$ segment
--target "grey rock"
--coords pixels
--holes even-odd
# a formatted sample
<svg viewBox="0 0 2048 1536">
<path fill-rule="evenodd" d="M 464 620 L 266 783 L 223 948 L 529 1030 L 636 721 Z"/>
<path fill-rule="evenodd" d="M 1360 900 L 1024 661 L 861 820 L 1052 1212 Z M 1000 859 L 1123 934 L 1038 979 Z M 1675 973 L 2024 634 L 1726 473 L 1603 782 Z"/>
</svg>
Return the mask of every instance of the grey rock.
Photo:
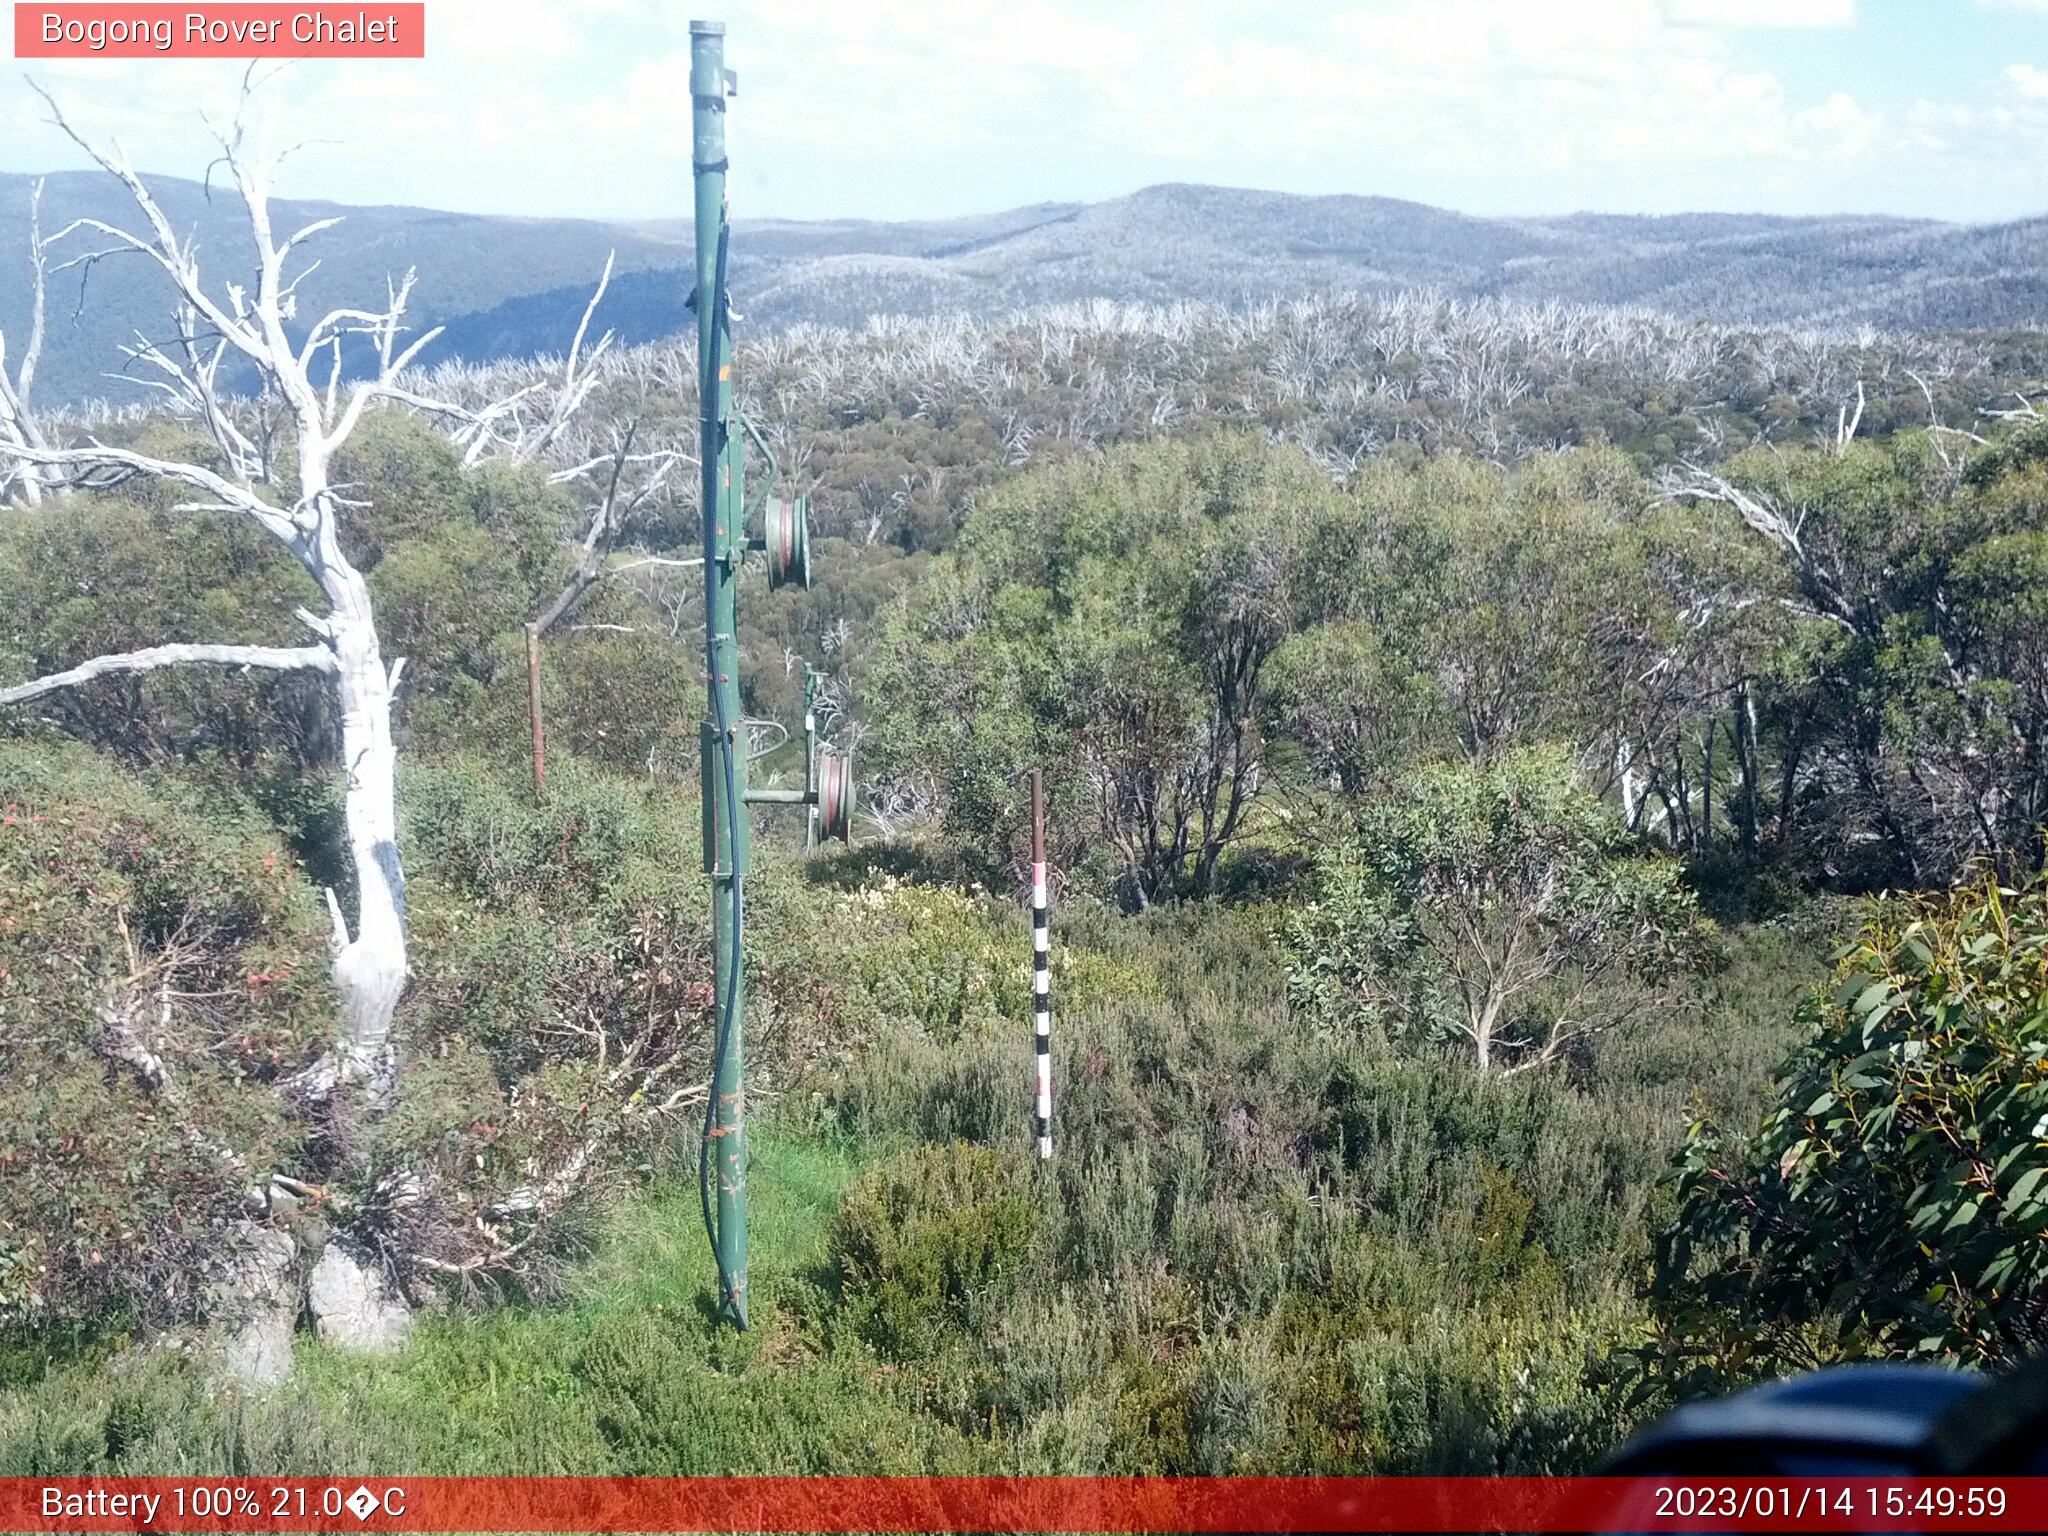
<svg viewBox="0 0 2048 1536">
<path fill-rule="evenodd" d="M 412 1309 L 390 1281 L 380 1261 L 362 1245 L 345 1237 L 330 1240 L 313 1268 L 306 1297 L 318 1337 L 342 1349 L 365 1353 L 390 1354 L 402 1348 L 409 1338 L 413 1322 Z"/>
<path fill-rule="evenodd" d="M 299 1310 L 296 1286 L 297 1245 L 289 1234 L 277 1229 L 243 1222 L 241 1231 L 249 1246 L 231 1262 L 224 1285 L 224 1332 L 220 1344 L 220 1366 L 225 1378 L 245 1387 L 266 1388 L 282 1384 L 290 1374 L 292 1338 Z"/>
</svg>

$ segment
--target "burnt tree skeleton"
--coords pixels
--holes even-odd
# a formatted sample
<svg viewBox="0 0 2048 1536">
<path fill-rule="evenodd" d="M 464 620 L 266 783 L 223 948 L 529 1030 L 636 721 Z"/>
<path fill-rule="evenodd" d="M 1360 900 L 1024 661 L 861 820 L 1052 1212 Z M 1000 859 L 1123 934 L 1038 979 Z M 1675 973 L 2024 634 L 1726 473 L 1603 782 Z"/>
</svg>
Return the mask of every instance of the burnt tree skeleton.
<svg viewBox="0 0 2048 1536">
<path fill-rule="evenodd" d="M 268 194 L 279 155 L 248 122 L 257 93 L 246 78 L 231 126 L 214 134 L 249 221 L 256 270 L 241 282 L 206 275 L 118 144 L 91 144 L 44 91 L 51 122 L 126 189 L 139 218 L 130 230 L 90 217 L 32 241 L 38 295 L 47 271 L 82 270 L 116 254 L 139 256 L 170 280 L 173 329 L 160 341 L 143 334 L 122 350 L 129 371 L 172 415 L 193 425 L 216 455 L 195 463 L 101 441 L 89 416 L 34 423 L 25 406 L 42 332 L 38 322 L 17 376 L 0 387 L 0 496 L 26 505 L 50 494 L 114 489 L 129 480 L 164 481 L 191 493 L 168 510 L 244 516 L 285 547 L 323 599 L 294 612 L 311 643 L 251 645 L 177 641 L 83 660 L 0 691 L 0 706 L 22 704 L 93 680 L 192 665 L 315 673 L 327 687 L 340 720 L 346 853 L 358 892 L 352 913 L 332 888 L 326 894 L 338 1019 L 324 1053 L 279 1086 L 303 1107 L 325 1106 L 336 1128 L 388 1106 L 399 1079 L 391 1025 L 409 975 L 404 872 L 398 848 L 393 703 L 406 662 L 382 655 L 370 585 L 344 548 L 342 519 L 364 504 L 332 467 L 374 406 L 434 419 L 471 468 L 486 458 L 546 466 L 555 485 L 597 477 L 610 488 L 594 517 L 601 542 L 619 514 L 657 494 L 679 454 L 633 451 L 631 432 L 594 430 L 580 420 L 601 377 L 592 366 L 610 348 L 609 334 L 587 350 L 583 341 L 610 274 L 609 262 L 567 356 L 544 377 L 442 399 L 448 370 L 424 382 L 413 367 L 440 329 L 414 334 L 407 321 L 414 276 L 388 282 L 381 306 L 334 308 L 298 332 L 304 282 L 315 266 L 297 248 L 339 221 L 323 217 L 286 236 L 273 229 Z M 416 1271 L 470 1274 L 510 1267 L 540 1221 L 602 1173 L 587 1146 L 498 1200 L 468 1242 L 403 1256 Z M 159 1013 L 185 997 L 169 979 L 185 962 L 171 951 L 133 960 L 129 983 L 102 1012 L 102 1049 L 134 1069 L 152 1094 L 175 1091 L 140 1026 L 138 978 L 153 979 Z M 419 1203 L 426 1191 L 420 1173 L 400 1168 L 365 1198 L 324 1190 L 335 1211 L 350 1220 Z M 280 1168 L 260 1169 L 220 1152 L 251 1180 L 251 1200 L 272 1213 L 320 1190 Z M 663 1081 L 675 1063 L 650 1059 L 627 1111 L 663 1115 L 687 1106 L 694 1090 Z M 371 364 L 355 379 L 343 374 L 344 344 Z M 59 242 L 94 247 L 57 265 L 48 259 Z M 229 393 L 234 373 L 261 381 L 253 398 Z M 231 1347 L 226 1368 L 243 1375 L 246 1364 Z"/>
<path fill-rule="evenodd" d="M 142 221 L 143 234 L 89 216 L 38 242 L 37 258 L 67 236 L 90 235 L 101 248 L 65 264 L 86 266 L 116 252 L 143 256 L 167 277 L 175 294 L 177 333 L 165 343 L 139 337 L 126 356 L 155 375 L 147 381 L 200 424 L 222 456 L 222 468 L 156 457 L 91 439 L 61 447 L 39 437 L 20 412 L 0 434 L 0 460 L 26 475 L 24 494 L 55 488 L 105 489 L 137 477 L 173 482 L 197 493 L 173 511 L 223 511 L 246 516 L 279 542 L 319 587 L 325 611 L 296 611 L 313 642 L 302 647 L 170 644 L 100 658 L 0 691 L 0 704 L 14 704 L 97 677 L 194 663 L 320 673 L 330 680 L 341 724 L 347 851 L 358 889 L 353 924 L 329 889 L 333 978 L 341 1000 L 342 1023 L 329 1050 L 298 1084 L 310 1098 L 324 1098 L 345 1085 L 391 1085 L 390 1029 L 408 971 L 404 874 L 397 845 L 392 703 L 405 663 L 382 656 L 369 584 L 341 545 L 341 518 L 354 503 L 332 473 L 334 460 L 373 406 L 386 401 L 452 419 L 471 463 L 495 447 L 526 459 L 558 435 L 591 388 L 574 370 L 537 425 L 520 414 L 535 385 L 491 405 L 465 407 L 425 398 L 408 386 L 406 373 L 440 330 L 407 335 L 413 274 L 388 285 L 383 308 L 337 307 L 314 319 L 296 345 L 286 327 L 297 315 L 300 285 L 317 263 L 286 271 L 298 248 L 339 221 L 323 217 L 281 238 L 270 222 L 270 182 L 281 155 L 247 122 L 256 88 L 246 79 L 233 121 L 215 132 L 224 165 L 246 209 L 256 262 L 254 282 L 208 285 L 192 243 L 180 237 L 118 143 L 102 148 L 74 127 L 50 94 L 38 87 L 54 125 L 126 190 Z M 277 435 L 227 392 L 221 364 L 232 356 L 253 368 L 282 417 Z M 342 381 L 340 350 L 348 337 L 366 341 L 375 354 L 375 373 L 351 383 Z M 288 504 L 281 498 L 273 435 L 293 458 L 297 494 Z"/>
<path fill-rule="evenodd" d="M 31 185 L 29 202 L 30 318 L 26 341 L 12 379 L 9 375 L 4 335 L 0 337 L 0 443 L 38 449 L 48 447 L 32 412 L 33 385 L 44 342 L 46 325 L 49 241 L 42 236 L 40 214 L 44 183 L 40 178 Z M 16 457 L 0 464 L 0 499 L 4 499 L 11 485 L 18 482 L 21 496 L 30 506 L 41 502 L 50 471 Z"/>
</svg>

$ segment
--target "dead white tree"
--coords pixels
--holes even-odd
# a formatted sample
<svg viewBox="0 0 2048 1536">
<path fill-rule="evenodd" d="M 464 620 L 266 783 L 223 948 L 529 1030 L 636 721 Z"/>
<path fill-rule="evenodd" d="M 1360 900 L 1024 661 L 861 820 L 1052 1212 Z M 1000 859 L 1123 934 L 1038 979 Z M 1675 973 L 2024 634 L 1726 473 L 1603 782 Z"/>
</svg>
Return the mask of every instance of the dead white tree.
<svg viewBox="0 0 2048 1536">
<path fill-rule="evenodd" d="M 1789 558 L 1805 604 L 1804 611 L 1854 630 L 1857 626 L 1858 610 L 1847 592 L 1844 575 L 1837 564 L 1805 539 L 1807 509 L 1787 506 L 1761 489 L 1742 485 L 1689 460 L 1661 475 L 1661 492 L 1668 499 L 1717 503 L 1732 508 L 1744 524 Z"/>
<path fill-rule="evenodd" d="M 609 252 L 599 282 L 582 316 L 563 364 L 559 381 L 549 393 L 550 378 L 537 379 L 505 396 L 472 407 L 402 391 L 397 397 L 427 413 L 454 418 L 453 440 L 466 446 L 465 465 L 471 467 L 496 453 L 518 463 L 536 459 L 563 436 L 602 377 L 599 365 L 616 337 L 608 329 L 586 353 L 584 347 L 590 324 L 606 292 L 614 269 L 615 252 Z"/>
<path fill-rule="evenodd" d="M 40 208 L 44 182 L 39 178 L 30 188 L 29 254 L 30 266 L 30 317 L 26 342 L 12 378 L 8 374 L 5 336 L 0 334 L 0 443 L 38 449 L 48 447 L 31 411 L 32 391 L 45 337 L 48 245 L 41 235 Z M 15 493 L 31 505 L 41 501 L 48 470 L 19 458 L 0 460 L 0 501 Z"/>
<path fill-rule="evenodd" d="M 2015 408 L 1989 408 L 1980 413 L 1988 419 L 2020 423 L 2034 423 L 2048 416 L 2038 405 L 2023 393 L 2016 391 L 2011 396 L 2020 403 Z"/>
<path fill-rule="evenodd" d="M 1859 379 L 1856 385 L 1856 400 L 1853 414 L 1849 411 L 1846 401 L 1838 405 L 1838 415 L 1833 450 L 1838 455 L 1846 453 L 1850 442 L 1854 439 L 1866 407 L 1866 393 L 1864 383 Z"/>
<path fill-rule="evenodd" d="M 397 843 L 392 702 L 404 661 L 383 658 L 368 584 L 343 549 L 340 518 L 353 503 L 333 477 L 334 458 L 379 401 L 396 400 L 431 408 L 400 381 L 437 329 L 405 340 L 412 275 L 388 287 L 383 308 L 337 308 L 313 320 L 296 343 L 286 328 L 297 316 L 297 291 L 314 264 L 287 271 L 302 244 L 339 221 L 327 217 L 279 239 L 270 219 L 270 177 L 279 159 L 260 130 L 252 143 L 246 122 L 256 94 L 246 82 L 231 127 L 216 131 L 224 164 L 245 204 L 255 256 L 254 283 L 208 283 L 193 242 L 181 238 L 118 144 L 102 149 L 74 128 L 49 93 L 38 87 L 56 126 L 125 188 L 143 221 L 141 234 L 92 218 L 77 219 L 50 241 L 84 234 L 103 247 L 80 263 L 119 253 L 139 254 L 166 275 L 177 298 L 178 329 L 166 343 L 142 340 L 129 356 L 151 368 L 168 394 L 197 417 L 221 454 L 221 467 L 158 458 L 99 441 L 59 447 L 21 432 L 0 435 L 0 461 L 30 466 L 50 483 L 101 489 L 138 476 L 174 482 L 197 493 L 176 510 L 221 510 L 245 515 L 282 545 L 318 586 L 325 611 L 297 610 L 313 642 L 299 647 L 171 644 L 107 656 L 1 691 L 0 704 L 14 704 L 97 677 L 194 663 L 318 672 L 330 681 L 341 724 L 347 842 L 358 892 L 352 927 L 331 888 L 332 972 L 344 1014 L 334 1046 L 302 1080 L 308 1095 L 323 1098 L 343 1084 L 391 1085 L 391 1021 L 407 976 L 405 884 Z M 266 397 L 280 403 L 293 474 L 279 476 L 266 440 L 246 428 L 249 409 L 227 395 L 221 363 L 232 356 L 255 370 Z M 343 342 L 369 346 L 376 361 L 372 376 L 343 383 Z M 448 410 L 448 414 L 472 422 L 482 413 Z"/>
</svg>

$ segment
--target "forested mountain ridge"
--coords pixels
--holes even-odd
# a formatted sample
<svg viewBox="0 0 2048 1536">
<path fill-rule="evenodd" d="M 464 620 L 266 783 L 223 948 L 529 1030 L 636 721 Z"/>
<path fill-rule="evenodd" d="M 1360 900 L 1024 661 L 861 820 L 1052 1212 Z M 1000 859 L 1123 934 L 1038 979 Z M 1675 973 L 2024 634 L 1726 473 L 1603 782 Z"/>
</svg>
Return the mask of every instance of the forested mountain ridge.
<svg viewBox="0 0 2048 1536">
<path fill-rule="evenodd" d="M 733 247 L 736 295 L 752 325 L 859 324 L 872 314 L 1001 314 L 1022 306 L 1087 298 L 1236 304 L 1312 293 L 1429 290 L 1448 296 L 1625 305 L 1727 323 L 1896 329 L 2032 328 L 2048 313 L 2048 219 L 1979 226 L 1863 215 L 1785 218 L 1723 213 L 1484 218 L 1378 196 L 1303 196 L 1224 187 L 1161 185 L 1095 204 L 1051 203 L 970 217 L 925 222 L 738 220 Z M 449 327 L 431 357 L 478 362 L 558 349 L 611 251 L 618 272 L 600 318 L 627 341 L 650 340 L 678 329 L 687 293 L 688 222 L 515 218 L 279 200 L 276 215 L 287 226 L 343 215 L 304 294 L 308 308 L 416 266 L 415 317 Z M 162 310 L 154 282 L 104 281 L 105 268 L 60 277 L 42 378 L 46 404 L 137 395 L 108 374 L 116 349 Z M 29 177 L 0 174 L 0 331 L 26 334 Z M 231 193 L 184 179 L 153 178 L 175 225 L 195 232 L 200 250 L 240 257 L 240 205 Z M 48 177 L 41 226 L 48 236 L 77 218 L 115 215 L 118 189 L 85 172 Z"/>
<path fill-rule="evenodd" d="M 416 269 L 415 314 L 428 319 L 488 308 L 509 292 L 594 284 L 610 250 L 624 271 L 676 262 L 676 248 L 599 223 L 562 219 L 490 219 L 409 207 L 348 207 L 324 202 L 279 199 L 271 207 L 283 234 L 329 217 L 343 220 L 320 237 L 321 264 L 299 291 L 303 309 L 316 314 Z M 171 298 L 168 286 L 138 255 L 122 254 L 51 274 L 47 336 L 37 394 L 51 405 L 95 398 L 125 402 L 143 398 L 144 388 L 120 382 L 121 347 L 161 331 Z M 247 213 L 234 189 L 181 178 L 148 178 L 171 225 L 189 237 L 198 259 L 224 276 L 244 281 L 251 266 Z M 29 333 L 31 195 L 37 177 L 0 173 L 0 328 L 17 354 Z M 110 178 L 96 171 L 56 173 L 44 178 L 39 224 L 45 240 L 86 217 L 118 225 L 133 218 L 126 192 Z M 52 269 L 108 243 L 80 230 L 49 249 Z"/>
</svg>

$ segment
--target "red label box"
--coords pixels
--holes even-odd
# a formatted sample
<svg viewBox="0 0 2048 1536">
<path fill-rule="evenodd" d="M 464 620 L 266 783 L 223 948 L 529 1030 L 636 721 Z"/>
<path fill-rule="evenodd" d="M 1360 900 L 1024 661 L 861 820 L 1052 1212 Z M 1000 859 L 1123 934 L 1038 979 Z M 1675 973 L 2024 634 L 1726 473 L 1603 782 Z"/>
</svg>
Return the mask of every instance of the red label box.
<svg viewBox="0 0 2048 1536">
<path fill-rule="evenodd" d="M 14 51 L 16 58 L 423 58 L 425 53 L 425 6 L 423 2 L 350 4 L 203 3 L 194 5 L 100 3 L 31 3 L 14 3 Z"/>
<path fill-rule="evenodd" d="M 1789 1478 L 1112 1478 L 1056 1477 L 414 1478 L 387 1476 L 342 1478 L 0 1478 L 0 1532 L 346 1533 L 387 1536 L 442 1532 L 829 1532 L 833 1533 L 1442 1532 L 2039 1532 L 2048 1528 L 2048 1478 L 1918 1479 L 1886 1476 Z"/>
</svg>

